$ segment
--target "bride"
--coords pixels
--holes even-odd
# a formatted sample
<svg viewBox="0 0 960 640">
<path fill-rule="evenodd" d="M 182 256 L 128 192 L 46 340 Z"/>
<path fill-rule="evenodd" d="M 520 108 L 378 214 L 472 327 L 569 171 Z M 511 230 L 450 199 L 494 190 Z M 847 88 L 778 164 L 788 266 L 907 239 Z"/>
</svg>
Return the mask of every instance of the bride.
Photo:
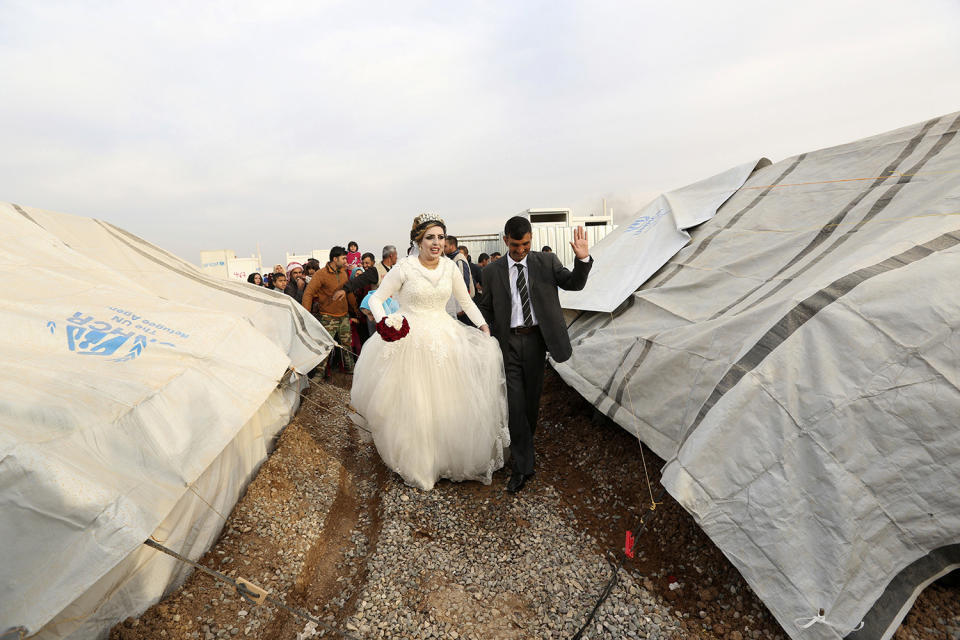
<svg viewBox="0 0 960 640">
<path fill-rule="evenodd" d="M 489 485 L 493 472 L 503 466 L 503 451 L 509 444 L 505 382 L 501 350 L 472 299 L 455 264 L 443 255 L 446 226 L 441 218 L 429 213 L 415 217 L 410 236 L 419 252 L 396 263 L 370 298 L 369 305 L 377 324 L 379 333 L 367 341 L 356 364 L 350 401 L 371 433 L 382 460 L 409 484 L 429 491 L 440 477 L 458 481 L 475 479 Z M 445 306 L 452 293 L 478 330 L 467 326 L 445 313 Z M 400 315 L 384 317 L 383 302 L 393 296 L 410 331 L 397 340 Z"/>
</svg>

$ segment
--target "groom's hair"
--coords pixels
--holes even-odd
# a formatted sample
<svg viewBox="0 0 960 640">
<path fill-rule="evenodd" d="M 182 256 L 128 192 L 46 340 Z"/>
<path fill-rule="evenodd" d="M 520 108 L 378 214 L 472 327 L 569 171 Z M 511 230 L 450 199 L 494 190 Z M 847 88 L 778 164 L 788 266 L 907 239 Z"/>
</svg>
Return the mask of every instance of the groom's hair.
<svg viewBox="0 0 960 640">
<path fill-rule="evenodd" d="M 520 216 L 514 216 L 507 221 L 504 228 L 504 235 L 515 240 L 520 240 L 528 233 L 532 233 L 532 228 L 528 219 Z"/>
</svg>

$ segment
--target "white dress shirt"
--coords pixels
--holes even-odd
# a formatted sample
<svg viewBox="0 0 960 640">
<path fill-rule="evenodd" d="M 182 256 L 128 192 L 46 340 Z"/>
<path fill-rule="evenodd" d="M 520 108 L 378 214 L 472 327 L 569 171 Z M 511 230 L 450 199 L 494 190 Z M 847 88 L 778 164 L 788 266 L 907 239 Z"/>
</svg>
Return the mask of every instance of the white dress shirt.
<svg viewBox="0 0 960 640">
<path fill-rule="evenodd" d="M 506 259 L 508 260 L 510 285 L 512 302 L 511 309 L 511 328 L 519 327 L 524 325 L 523 311 L 517 284 L 518 268 L 514 265 L 518 264 L 523 265 L 529 300 L 530 300 L 531 324 L 537 325 L 537 319 L 533 308 L 532 297 L 532 285 L 530 275 L 527 266 L 527 258 L 529 254 L 525 255 L 521 261 L 517 262 L 507 254 Z"/>
</svg>

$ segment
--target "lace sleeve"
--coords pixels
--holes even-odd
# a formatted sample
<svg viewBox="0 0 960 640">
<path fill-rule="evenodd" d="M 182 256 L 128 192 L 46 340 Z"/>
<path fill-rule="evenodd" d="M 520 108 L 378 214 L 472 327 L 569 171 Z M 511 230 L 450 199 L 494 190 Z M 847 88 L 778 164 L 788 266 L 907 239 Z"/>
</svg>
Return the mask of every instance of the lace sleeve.
<svg viewBox="0 0 960 640">
<path fill-rule="evenodd" d="M 386 299 L 395 295 L 403 285 L 404 277 L 401 267 L 397 265 L 388 272 L 379 286 L 372 294 L 369 300 L 370 310 L 376 322 L 379 322 L 385 315 L 383 308 L 383 304 Z"/>
<path fill-rule="evenodd" d="M 478 328 L 486 324 L 483 316 L 478 308 L 470 296 L 463 278 L 459 269 L 455 266 L 449 271 L 453 282 L 453 292 L 454 296 L 461 308 L 467 315 L 473 324 Z"/>
</svg>

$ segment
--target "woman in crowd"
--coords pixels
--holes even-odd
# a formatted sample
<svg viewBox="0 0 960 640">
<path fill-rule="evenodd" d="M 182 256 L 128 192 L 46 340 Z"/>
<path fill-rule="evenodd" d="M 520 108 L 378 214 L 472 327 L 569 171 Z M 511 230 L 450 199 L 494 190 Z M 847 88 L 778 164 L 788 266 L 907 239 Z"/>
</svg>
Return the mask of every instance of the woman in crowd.
<svg viewBox="0 0 960 640">
<path fill-rule="evenodd" d="M 368 299 L 368 306 L 377 323 L 378 334 L 368 339 L 357 363 L 351 392 L 352 404 L 373 434 L 375 444 L 384 462 L 409 484 L 429 491 L 440 477 L 457 481 L 478 480 L 489 485 L 493 472 L 503 466 L 503 449 L 509 445 L 505 380 L 500 348 L 467 290 L 462 276 L 451 260 L 444 258 L 445 222 L 431 213 L 415 217 L 410 236 L 419 252 L 398 262 Z M 445 306 L 452 292 L 478 330 L 462 324 L 446 313 Z M 384 302 L 394 297 L 404 315 L 404 321 L 396 314 L 385 317 Z M 407 335 L 403 336 L 403 325 L 409 328 Z"/>
<path fill-rule="evenodd" d="M 264 286 L 262 276 L 258 273 L 254 272 L 249 275 L 247 279 L 247 282 L 254 284 L 258 286 Z"/>
</svg>

